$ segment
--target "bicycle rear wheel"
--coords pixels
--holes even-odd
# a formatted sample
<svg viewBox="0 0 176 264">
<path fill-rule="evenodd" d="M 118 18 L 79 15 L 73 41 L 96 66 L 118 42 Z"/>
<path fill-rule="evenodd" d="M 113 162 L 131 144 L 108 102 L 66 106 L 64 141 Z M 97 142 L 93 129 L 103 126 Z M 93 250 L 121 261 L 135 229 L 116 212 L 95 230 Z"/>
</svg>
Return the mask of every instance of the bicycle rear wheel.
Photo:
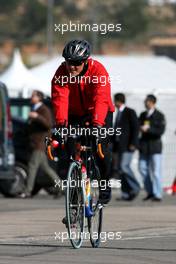
<svg viewBox="0 0 176 264">
<path fill-rule="evenodd" d="M 82 244 L 84 231 L 85 213 L 84 192 L 84 190 L 82 184 L 82 180 L 81 171 L 78 164 L 76 162 L 72 162 L 70 165 L 67 178 L 66 200 L 66 212 L 67 226 L 69 237 L 71 243 L 74 248 L 80 248 L 81 244 Z"/>
<path fill-rule="evenodd" d="M 99 186 L 97 186 L 93 184 L 92 186 L 91 184 L 91 206 L 93 214 L 93 216 L 88 218 L 88 228 L 90 235 L 90 241 L 93 248 L 95 248 L 99 247 L 101 240 L 102 223 L 103 215 L 103 207 L 100 203 L 99 205 Z M 96 175 L 95 175 L 94 179 L 100 179 L 100 174 L 99 169 L 96 165 L 95 167 L 95 171 Z"/>
</svg>

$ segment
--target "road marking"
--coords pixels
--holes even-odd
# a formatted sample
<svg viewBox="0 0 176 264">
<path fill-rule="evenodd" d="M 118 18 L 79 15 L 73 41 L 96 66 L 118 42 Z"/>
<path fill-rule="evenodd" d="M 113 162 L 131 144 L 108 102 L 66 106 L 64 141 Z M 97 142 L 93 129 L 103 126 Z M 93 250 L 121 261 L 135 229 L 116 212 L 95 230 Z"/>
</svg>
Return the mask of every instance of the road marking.
<svg viewBox="0 0 176 264">
<path fill-rule="evenodd" d="M 155 235 L 147 236 L 133 237 L 123 238 L 120 240 L 137 240 L 144 239 L 159 238 L 166 238 L 171 237 L 175 234 L 171 235 L 173 234 L 170 234 L 166 235 Z"/>
</svg>

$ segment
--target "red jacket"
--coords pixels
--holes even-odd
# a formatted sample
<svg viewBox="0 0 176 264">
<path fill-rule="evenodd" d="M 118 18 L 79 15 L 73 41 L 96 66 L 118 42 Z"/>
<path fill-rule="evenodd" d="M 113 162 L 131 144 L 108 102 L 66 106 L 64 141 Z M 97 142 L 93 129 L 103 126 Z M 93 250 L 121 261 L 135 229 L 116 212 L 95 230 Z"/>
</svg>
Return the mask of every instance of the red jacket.
<svg viewBox="0 0 176 264">
<path fill-rule="evenodd" d="M 57 70 L 52 80 L 52 102 L 54 110 L 56 122 L 57 125 L 61 125 L 65 122 L 68 123 L 68 115 L 70 114 L 80 116 L 90 113 L 92 114 L 92 123 L 95 125 L 104 125 L 104 121 L 106 117 L 108 111 L 114 112 L 114 106 L 111 99 L 111 88 L 108 74 L 106 70 L 103 65 L 99 62 L 90 58 L 88 60 L 88 67 L 86 73 L 76 81 L 76 77 L 72 77 L 69 81 L 69 75 L 66 69 L 65 61 L 62 63 Z"/>
</svg>

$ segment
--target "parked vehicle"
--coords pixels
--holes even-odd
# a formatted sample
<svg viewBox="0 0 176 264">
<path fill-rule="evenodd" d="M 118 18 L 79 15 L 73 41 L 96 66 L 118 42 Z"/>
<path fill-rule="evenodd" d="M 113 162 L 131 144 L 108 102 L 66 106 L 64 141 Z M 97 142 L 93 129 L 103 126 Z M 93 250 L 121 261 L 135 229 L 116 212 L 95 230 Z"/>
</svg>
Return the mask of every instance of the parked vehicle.
<svg viewBox="0 0 176 264">
<path fill-rule="evenodd" d="M 7 196 L 11 196 L 15 195 L 15 191 L 14 191 L 16 180 L 15 172 L 14 168 L 15 160 L 14 150 L 12 138 L 12 123 L 10 111 L 10 107 L 8 95 L 6 86 L 1 82 L 0 83 L 0 191 L 3 195 Z"/>
</svg>

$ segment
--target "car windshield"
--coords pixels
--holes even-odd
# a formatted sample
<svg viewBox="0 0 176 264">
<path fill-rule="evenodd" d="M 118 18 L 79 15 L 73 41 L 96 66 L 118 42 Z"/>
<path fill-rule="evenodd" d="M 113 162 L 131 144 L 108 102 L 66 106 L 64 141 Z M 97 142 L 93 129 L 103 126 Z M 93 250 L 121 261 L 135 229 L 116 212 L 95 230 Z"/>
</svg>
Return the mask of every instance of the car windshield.
<svg viewBox="0 0 176 264">
<path fill-rule="evenodd" d="M 25 120 L 27 120 L 29 115 L 30 110 L 30 106 L 29 105 L 25 106 L 19 105 L 11 105 L 11 114 L 13 118 L 19 118 Z"/>
</svg>

